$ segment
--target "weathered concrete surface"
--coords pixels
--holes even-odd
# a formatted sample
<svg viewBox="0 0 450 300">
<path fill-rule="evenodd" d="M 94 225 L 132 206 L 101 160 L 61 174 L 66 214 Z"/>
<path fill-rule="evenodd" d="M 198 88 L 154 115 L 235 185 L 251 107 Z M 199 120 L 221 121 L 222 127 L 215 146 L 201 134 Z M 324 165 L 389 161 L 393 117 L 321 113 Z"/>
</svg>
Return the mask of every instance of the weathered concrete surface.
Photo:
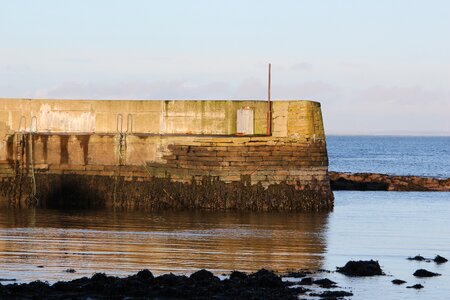
<svg viewBox="0 0 450 300">
<path fill-rule="evenodd" d="M 428 177 L 408 176 L 397 176 L 374 173 L 352 173 L 330 172 L 329 173 L 331 188 L 334 190 L 351 190 L 374 191 L 378 190 L 391 191 L 450 191 L 450 178 L 442 179 Z"/>
<path fill-rule="evenodd" d="M 226 135 L 236 133 L 236 126 L 237 110 L 246 107 L 254 110 L 254 124 L 255 134 L 266 134 L 267 129 L 267 101 L 221 101 L 213 100 L 209 101 L 131 100 L 55 100 L 33 99 L 0 99 L 0 132 L 5 131 L 16 132 L 21 130 L 54 133 L 115 133 L 119 131 L 126 132 L 161 134 L 221 134 Z M 295 136 L 324 138 L 320 103 L 311 101 L 274 101 L 272 105 L 272 136 Z"/>
<path fill-rule="evenodd" d="M 273 102 L 273 136 L 236 136 L 236 119 L 232 117 L 240 107 L 252 106 L 255 111 L 255 133 L 266 132 L 265 124 L 257 120 L 266 118 L 267 103 L 246 101 L 96 101 L 4 100 L 0 101 L 0 112 L 6 117 L 0 120 L 0 170 L 0 203 L 12 206 L 74 206 L 76 201 L 79 206 L 135 207 L 189 209 L 193 208 L 222 209 L 319 211 L 333 209 L 333 198 L 327 172 L 328 163 L 325 139 L 319 103 L 308 101 Z"/>
</svg>

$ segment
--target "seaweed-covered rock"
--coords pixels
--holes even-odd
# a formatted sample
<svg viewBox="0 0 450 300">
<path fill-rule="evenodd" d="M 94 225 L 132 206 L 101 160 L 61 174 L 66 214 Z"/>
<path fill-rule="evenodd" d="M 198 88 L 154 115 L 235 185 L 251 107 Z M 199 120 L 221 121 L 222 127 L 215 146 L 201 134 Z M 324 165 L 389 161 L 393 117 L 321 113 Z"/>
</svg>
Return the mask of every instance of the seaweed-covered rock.
<svg viewBox="0 0 450 300">
<path fill-rule="evenodd" d="M 345 266 L 337 268 L 337 272 L 341 273 L 348 276 L 371 276 L 384 275 L 384 274 L 378 262 L 378 261 L 371 260 L 369 261 L 351 261 L 347 262 Z"/>
</svg>

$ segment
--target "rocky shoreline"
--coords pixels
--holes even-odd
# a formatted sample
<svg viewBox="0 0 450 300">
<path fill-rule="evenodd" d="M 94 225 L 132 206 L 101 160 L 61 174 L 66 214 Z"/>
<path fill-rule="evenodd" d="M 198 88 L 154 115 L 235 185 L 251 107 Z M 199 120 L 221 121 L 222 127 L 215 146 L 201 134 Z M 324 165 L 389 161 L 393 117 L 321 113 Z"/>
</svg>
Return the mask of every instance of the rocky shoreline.
<svg viewBox="0 0 450 300">
<path fill-rule="evenodd" d="M 450 178 L 442 179 L 429 177 L 411 176 L 400 176 L 375 173 L 354 173 L 332 172 L 330 170 L 329 175 L 332 190 L 348 190 L 371 191 L 450 191 Z"/>
<path fill-rule="evenodd" d="M 353 292 L 348 288 L 342 288 L 335 282 L 322 276 L 334 272 L 326 270 L 318 270 L 313 272 L 305 270 L 299 270 L 280 275 L 265 269 L 249 274 L 238 271 L 234 271 L 221 277 L 215 276 L 212 272 L 202 269 L 188 276 L 182 275 L 166 274 L 155 277 L 149 270 L 145 269 L 135 274 L 124 278 L 107 275 L 103 273 L 96 273 L 91 278 L 85 277 L 66 282 L 62 280 L 51 285 L 47 282 L 37 281 L 22 284 L 12 283 L 5 285 L 0 284 L 0 299 L 152 299 L 165 300 L 188 299 L 240 299 L 244 300 L 255 299 L 299 299 L 299 297 L 311 297 L 323 299 L 341 299 L 353 296 Z M 348 261 L 343 267 L 337 267 L 336 272 L 352 277 L 386 276 L 377 260 L 370 260 L 366 261 Z M 418 255 L 407 260 L 434 262 L 438 264 L 447 263 L 447 259 L 438 254 L 434 259 L 429 259 Z M 441 276 L 441 274 L 431 272 L 425 269 L 417 269 L 413 275 L 418 278 Z M 395 285 L 402 285 L 407 282 L 398 278 L 390 281 Z M 425 288 L 420 283 L 405 288 L 420 289 Z M 70 268 L 67 272 L 77 272 Z"/>
<path fill-rule="evenodd" d="M 244 300 L 255 299 L 298 299 L 299 295 L 308 294 L 321 297 L 349 296 L 353 294 L 346 291 L 330 291 L 316 290 L 304 287 L 314 285 L 319 288 L 336 288 L 335 283 L 327 279 L 314 280 L 310 277 L 305 277 L 312 272 L 297 272 L 289 276 L 301 277 L 308 280 L 303 280 L 298 283 L 283 280 L 283 277 L 271 271 L 263 269 L 251 274 L 235 271 L 224 279 L 219 278 L 209 271 L 202 269 L 188 276 L 181 275 L 167 274 L 155 277 L 149 270 L 145 269 L 133 275 L 124 278 L 108 276 L 103 273 L 96 273 L 91 278 L 85 277 L 66 282 L 62 281 L 51 284 L 39 281 L 29 283 L 0 285 L 0 299 L 153 299 L 164 300 L 187 299 L 240 299 Z"/>
</svg>

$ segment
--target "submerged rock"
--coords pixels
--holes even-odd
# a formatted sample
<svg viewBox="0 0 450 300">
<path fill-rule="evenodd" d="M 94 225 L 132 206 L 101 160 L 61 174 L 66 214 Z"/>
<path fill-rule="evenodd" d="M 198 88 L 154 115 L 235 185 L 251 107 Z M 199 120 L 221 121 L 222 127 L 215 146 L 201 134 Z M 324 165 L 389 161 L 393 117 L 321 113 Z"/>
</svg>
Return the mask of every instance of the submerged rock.
<svg viewBox="0 0 450 300">
<path fill-rule="evenodd" d="M 424 257 L 419 255 L 417 255 L 413 257 L 409 257 L 406 259 L 410 260 L 419 261 L 423 261 L 428 260 Z"/>
<path fill-rule="evenodd" d="M 440 276 L 441 274 L 436 273 L 428 271 L 429 270 L 421 269 L 417 269 L 413 274 L 414 276 L 419 277 L 429 277 Z"/>
<path fill-rule="evenodd" d="M 424 288 L 424 286 L 420 284 L 416 284 L 412 286 L 407 286 L 407 288 L 420 289 Z"/>
<path fill-rule="evenodd" d="M 444 263 L 445 263 L 449 260 L 447 259 L 446 258 L 439 255 L 438 255 L 432 260 L 435 262 L 439 264 Z"/>
<path fill-rule="evenodd" d="M 391 281 L 393 284 L 400 285 L 406 283 L 406 281 L 398 279 L 395 279 Z"/>
<path fill-rule="evenodd" d="M 310 296 L 312 296 L 324 298 L 340 298 L 349 296 L 353 296 L 353 293 L 344 291 L 326 291 L 319 294 L 317 293 L 311 293 Z"/>
<path fill-rule="evenodd" d="M 297 284 L 302 285 L 312 285 L 313 283 L 313 279 L 311 277 L 308 277 L 304 278 Z"/>
<path fill-rule="evenodd" d="M 288 273 L 287 272 L 286 277 L 301 278 L 306 277 L 309 273 L 310 275 L 310 272 L 300 271 L 293 271 Z"/>
<path fill-rule="evenodd" d="M 337 268 L 337 272 L 341 273 L 348 276 L 373 276 L 384 275 L 378 261 L 371 260 L 369 261 L 351 261 L 347 262 L 345 266 Z"/>
<path fill-rule="evenodd" d="M 330 280 L 330 279 L 325 278 L 323 279 L 315 280 L 313 283 L 320 286 L 320 287 L 325 288 L 332 288 L 337 287 L 336 282 Z"/>
<path fill-rule="evenodd" d="M 70 273 L 74 273 L 77 271 L 74 269 L 66 269 L 65 272 Z"/>
</svg>

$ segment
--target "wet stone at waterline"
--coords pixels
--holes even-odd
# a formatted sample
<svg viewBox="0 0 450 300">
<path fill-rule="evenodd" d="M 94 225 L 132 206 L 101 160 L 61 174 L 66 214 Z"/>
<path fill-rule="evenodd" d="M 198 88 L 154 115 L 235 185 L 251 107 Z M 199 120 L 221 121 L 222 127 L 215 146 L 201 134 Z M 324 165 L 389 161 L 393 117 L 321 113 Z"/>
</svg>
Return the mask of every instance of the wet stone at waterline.
<svg viewBox="0 0 450 300">
<path fill-rule="evenodd" d="M 351 261 L 347 262 L 345 266 L 337 268 L 337 272 L 344 274 L 348 276 L 371 276 L 384 275 L 384 274 L 378 262 L 378 261 L 371 260 L 369 261 Z"/>
<path fill-rule="evenodd" d="M 419 269 L 415 271 L 413 275 L 417 277 L 430 277 L 441 276 L 441 274 L 436 273 L 428 271 L 428 270 L 423 269 Z"/>
</svg>

